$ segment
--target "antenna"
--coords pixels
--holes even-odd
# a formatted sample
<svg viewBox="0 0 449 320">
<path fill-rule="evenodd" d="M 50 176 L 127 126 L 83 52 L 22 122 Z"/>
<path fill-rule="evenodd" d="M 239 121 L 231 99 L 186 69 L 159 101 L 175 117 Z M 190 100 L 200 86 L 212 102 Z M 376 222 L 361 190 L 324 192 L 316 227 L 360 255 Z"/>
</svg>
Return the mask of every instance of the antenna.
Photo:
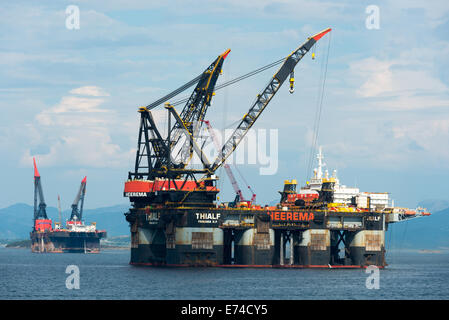
<svg viewBox="0 0 449 320">
<path fill-rule="evenodd" d="M 59 219 L 59 223 L 61 227 L 62 219 L 62 213 L 60 201 L 60 197 L 58 193 L 58 203 Z"/>
</svg>

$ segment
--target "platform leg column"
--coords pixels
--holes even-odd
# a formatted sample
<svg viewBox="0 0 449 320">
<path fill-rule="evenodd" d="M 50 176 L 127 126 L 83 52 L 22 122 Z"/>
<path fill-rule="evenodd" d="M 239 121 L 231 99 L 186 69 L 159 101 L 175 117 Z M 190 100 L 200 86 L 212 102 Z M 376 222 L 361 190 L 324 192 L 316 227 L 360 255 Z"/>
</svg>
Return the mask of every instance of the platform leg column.
<svg viewBox="0 0 449 320">
<path fill-rule="evenodd" d="M 280 265 L 284 265 L 284 236 L 283 232 L 281 232 L 280 241 Z"/>
<path fill-rule="evenodd" d="M 294 263 L 294 253 L 293 236 L 293 232 L 290 232 L 290 265 L 293 265 Z"/>
</svg>

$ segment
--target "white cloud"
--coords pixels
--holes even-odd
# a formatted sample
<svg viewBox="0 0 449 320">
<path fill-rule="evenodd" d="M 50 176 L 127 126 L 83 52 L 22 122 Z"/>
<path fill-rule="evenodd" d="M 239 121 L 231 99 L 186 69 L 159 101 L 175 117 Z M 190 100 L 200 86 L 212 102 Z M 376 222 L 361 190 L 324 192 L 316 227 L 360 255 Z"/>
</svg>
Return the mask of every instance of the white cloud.
<svg viewBox="0 0 449 320">
<path fill-rule="evenodd" d="M 39 155 L 39 161 L 42 166 L 48 166 L 69 165 L 87 167 L 118 167 L 127 165 L 130 158 L 135 155 L 135 151 L 131 149 L 129 150 L 122 150 L 118 145 L 113 143 L 111 139 L 110 134 L 107 129 L 102 128 L 81 130 L 69 130 L 60 133 L 60 139 L 50 146 L 50 153 Z M 32 156 L 28 149 L 22 159 L 22 164 L 29 164 Z"/>
<path fill-rule="evenodd" d="M 108 111 L 99 107 L 104 101 L 104 99 L 96 98 L 79 97 L 71 96 L 64 96 L 58 104 L 52 108 L 46 109 L 39 113 L 36 117 L 37 122 L 42 125 L 47 126 L 53 125 L 76 126 L 97 125 L 106 121 L 102 118 L 96 118 L 92 116 L 87 116 L 86 113 L 104 113 Z M 83 88 L 78 88 L 70 91 L 70 93 L 77 92 L 77 90 Z"/>
<path fill-rule="evenodd" d="M 435 0 L 431 1 L 413 0 L 391 0 L 387 2 L 389 8 L 395 8 L 401 10 L 401 11 L 406 10 L 415 9 L 422 10 L 426 19 L 426 24 L 433 28 L 434 28 L 444 23 L 448 20 L 449 5 L 447 0 Z"/>
<path fill-rule="evenodd" d="M 415 64 L 417 59 L 416 54 L 412 55 L 406 53 L 400 55 L 400 59 L 382 60 L 372 57 L 356 61 L 350 64 L 350 72 L 354 77 L 359 85 L 356 93 L 363 98 L 367 98 L 368 104 L 372 107 L 383 109 L 398 110 L 403 110 L 420 109 L 438 107 L 449 107 L 449 87 L 439 79 L 436 75 L 437 66 L 428 64 L 424 66 Z"/>
<path fill-rule="evenodd" d="M 80 95 L 84 95 L 97 97 L 102 96 L 108 96 L 110 95 L 106 92 L 105 92 L 100 88 L 96 86 L 85 86 L 83 87 L 82 87 L 74 89 L 71 90 L 70 93 Z"/>
<path fill-rule="evenodd" d="M 131 158 L 135 153 L 135 149 L 124 150 L 116 143 L 111 138 L 114 128 L 119 121 L 114 112 L 108 112 L 100 107 L 104 100 L 95 97 L 99 91 L 105 96 L 109 95 L 98 87 L 83 87 L 70 90 L 70 93 L 96 93 L 88 97 L 64 96 L 56 106 L 44 110 L 36 115 L 36 124 L 30 124 L 30 132 L 39 132 L 38 141 L 33 142 L 50 147 L 50 151 L 46 154 L 39 155 L 39 161 L 41 165 L 48 166 L 67 165 L 89 167 L 108 167 L 127 166 Z M 31 147 L 25 151 L 20 162 L 24 165 L 28 165 L 32 156 Z"/>
<path fill-rule="evenodd" d="M 437 78 L 447 70 L 448 46 L 437 41 L 445 38 L 444 32 L 427 32 L 447 18 L 447 2 L 423 2 L 418 0 L 381 3 L 381 30 L 364 33 L 365 4 L 302 1 L 236 0 L 225 2 L 218 0 L 197 2 L 127 1 L 125 13 L 121 12 L 124 3 L 116 0 L 79 1 L 81 12 L 81 30 L 74 31 L 66 30 L 64 6 L 45 0 L 38 4 L 21 2 L 7 4 L 6 10 L 0 10 L 0 27 L 4 30 L 2 38 L 9 48 L 0 52 L 2 95 L 8 97 L 0 105 L 10 116 L 2 116 L 5 125 L 0 138 L 4 158 L 24 158 L 22 164 L 29 167 L 31 154 L 38 151 L 48 154 L 39 155 L 43 166 L 66 165 L 80 170 L 92 167 L 124 167 L 127 172 L 134 157 L 138 125 L 137 106 L 145 105 L 189 80 L 211 62 L 214 57 L 228 47 L 232 49 L 231 58 L 225 62 L 223 79 L 229 80 L 286 54 L 310 35 L 329 25 L 334 28 L 319 142 L 324 144 L 329 157 L 349 167 L 360 166 L 372 171 L 387 166 L 396 170 L 405 162 L 414 171 L 429 167 L 429 158 L 434 158 L 434 164 L 444 165 L 449 162 L 442 149 L 448 150 L 445 123 L 434 122 L 443 117 L 448 98 L 447 83 Z M 256 126 L 278 126 L 289 142 L 281 141 L 286 147 L 281 151 L 299 150 L 308 143 L 301 137 L 313 123 L 315 90 L 315 82 L 319 76 L 319 63 L 315 69 L 305 59 L 298 67 L 296 94 L 290 97 L 285 84 Z M 217 128 L 239 119 L 274 71 L 270 70 L 265 74 L 219 92 L 208 115 Z M 153 113 L 159 125 L 166 117 L 166 109 Z M 356 58 L 349 72 L 340 68 Z M 113 97 L 95 85 L 100 83 Z M 350 112 L 341 109 L 343 105 L 352 107 Z M 321 40 L 319 48 L 324 48 L 327 40 Z M 171 17 L 171 23 L 164 23 L 164 17 Z M 431 134 L 428 126 L 439 129 Z M 25 95 L 31 103 L 22 102 Z M 286 168 L 293 162 L 286 159 Z M 165 135 L 166 124 L 160 128 Z M 318 62 L 322 52 L 317 50 Z M 426 121 L 419 119 L 428 114 Z M 385 113 L 377 109 L 392 111 Z"/>
<path fill-rule="evenodd" d="M 359 76 L 367 79 L 356 92 L 363 97 L 373 97 L 389 92 L 393 92 L 393 75 L 390 69 L 392 63 L 388 62 L 380 61 L 374 58 L 368 58 L 350 64 L 350 71 Z"/>
<path fill-rule="evenodd" d="M 395 140 L 406 143 L 409 148 L 410 153 L 414 153 L 416 151 L 422 151 L 425 160 L 437 167 L 446 167 L 449 159 L 449 118 L 446 116 L 433 120 L 422 120 L 394 126 L 392 130 Z"/>
<path fill-rule="evenodd" d="M 60 103 L 55 107 L 50 111 L 54 113 L 75 112 L 104 112 L 107 110 L 100 109 L 97 107 L 105 101 L 103 99 L 85 98 L 75 97 L 70 96 L 66 97 L 63 97 Z"/>
</svg>

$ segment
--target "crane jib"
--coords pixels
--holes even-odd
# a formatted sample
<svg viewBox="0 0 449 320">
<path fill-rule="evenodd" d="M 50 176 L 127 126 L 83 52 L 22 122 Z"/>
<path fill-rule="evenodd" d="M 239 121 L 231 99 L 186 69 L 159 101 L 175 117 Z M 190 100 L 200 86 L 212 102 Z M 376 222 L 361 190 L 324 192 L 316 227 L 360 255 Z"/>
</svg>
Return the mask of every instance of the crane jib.
<svg viewBox="0 0 449 320">
<path fill-rule="evenodd" d="M 228 55 L 231 49 L 227 49 L 224 53 L 220 55 L 206 68 L 202 74 L 191 81 L 148 106 L 139 108 L 141 117 L 135 165 L 135 171 L 129 173 L 129 177 L 136 177 L 141 178 L 146 175 L 149 180 L 159 177 L 177 177 L 183 174 L 189 174 L 198 170 L 185 169 L 195 152 L 200 158 L 205 168 L 211 165 L 193 138 L 197 135 L 199 128 L 196 124 L 204 119 L 213 97 L 216 83 L 218 78 L 221 73 L 224 60 Z M 161 103 L 164 103 L 169 111 L 167 139 L 163 138 L 157 127 L 151 114 L 150 109 Z M 193 85 L 195 86 L 182 111 L 178 114 L 171 104 L 167 100 Z M 187 135 L 189 143 L 179 148 L 178 147 L 184 135 Z M 173 116 L 175 122 L 172 126 L 170 120 Z M 203 169 L 199 171 L 202 175 L 207 170 Z"/>
<path fill-rule="evenodd" d="M 289 56 L 284 63 L 280 69 L 276 74 L 274 77 L 280 82 L 283 83 L 289 75 L 294 68 L 297 62 L 291 57 L 293 56 Z"/>
<path fill-rule="evenodd" d="M 72 205 L 72 212 L 70 218 L 71 222 L 76 217 L 77 220 L 80 221 L 82 220 L 83 207 L 85 194 L 86 192 L 86 178 L 85 176 L 81 183 L 79 190 Z M 78 206 L 81 201 L 80 208 L 78 208 Z"/>
<path fill-rule="evenodd" d="M 211 173 L 215 172 L 233 152 L 266 107 L 287 78 L 293 71 L 297 64 L 319 39 L 332 30 L 328 28 L 313 36 L 308 38 L 309 39 L 289 55 L 263 91 L 257 96 L 256 100 L 232 134 L 223 146 L 219 154 L 210 168 Z"/>
<path fill-rule="evenodd" d="M 33 158 L 34 170 L 34 222 L 38 219 L 48 219 L 46 211 L 46 205 L 43 192 L 41 181 L 41 177 L 38 171 L 36 164 L 35 158 Z"/>
</svg>

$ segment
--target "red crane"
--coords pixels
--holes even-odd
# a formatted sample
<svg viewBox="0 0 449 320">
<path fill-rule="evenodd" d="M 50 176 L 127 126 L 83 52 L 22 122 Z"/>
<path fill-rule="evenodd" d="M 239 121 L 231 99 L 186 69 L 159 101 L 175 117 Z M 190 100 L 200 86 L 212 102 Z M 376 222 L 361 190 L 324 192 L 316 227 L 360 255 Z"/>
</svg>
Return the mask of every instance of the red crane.
<svg viewBox="0 0 449 320">
<path fill-rule="evenodd" d="M 46 211 L 46 204 L 44 198 L 41 181 L 41 177 L 38 171 L 35 158 L 33 158 L 34 170 L 34 223 L 33 230 L 43 232 L 47 230 L 51 231 L 52 227 L 51 225 L 52 221 L 48 217 Z"/>
</svg>

